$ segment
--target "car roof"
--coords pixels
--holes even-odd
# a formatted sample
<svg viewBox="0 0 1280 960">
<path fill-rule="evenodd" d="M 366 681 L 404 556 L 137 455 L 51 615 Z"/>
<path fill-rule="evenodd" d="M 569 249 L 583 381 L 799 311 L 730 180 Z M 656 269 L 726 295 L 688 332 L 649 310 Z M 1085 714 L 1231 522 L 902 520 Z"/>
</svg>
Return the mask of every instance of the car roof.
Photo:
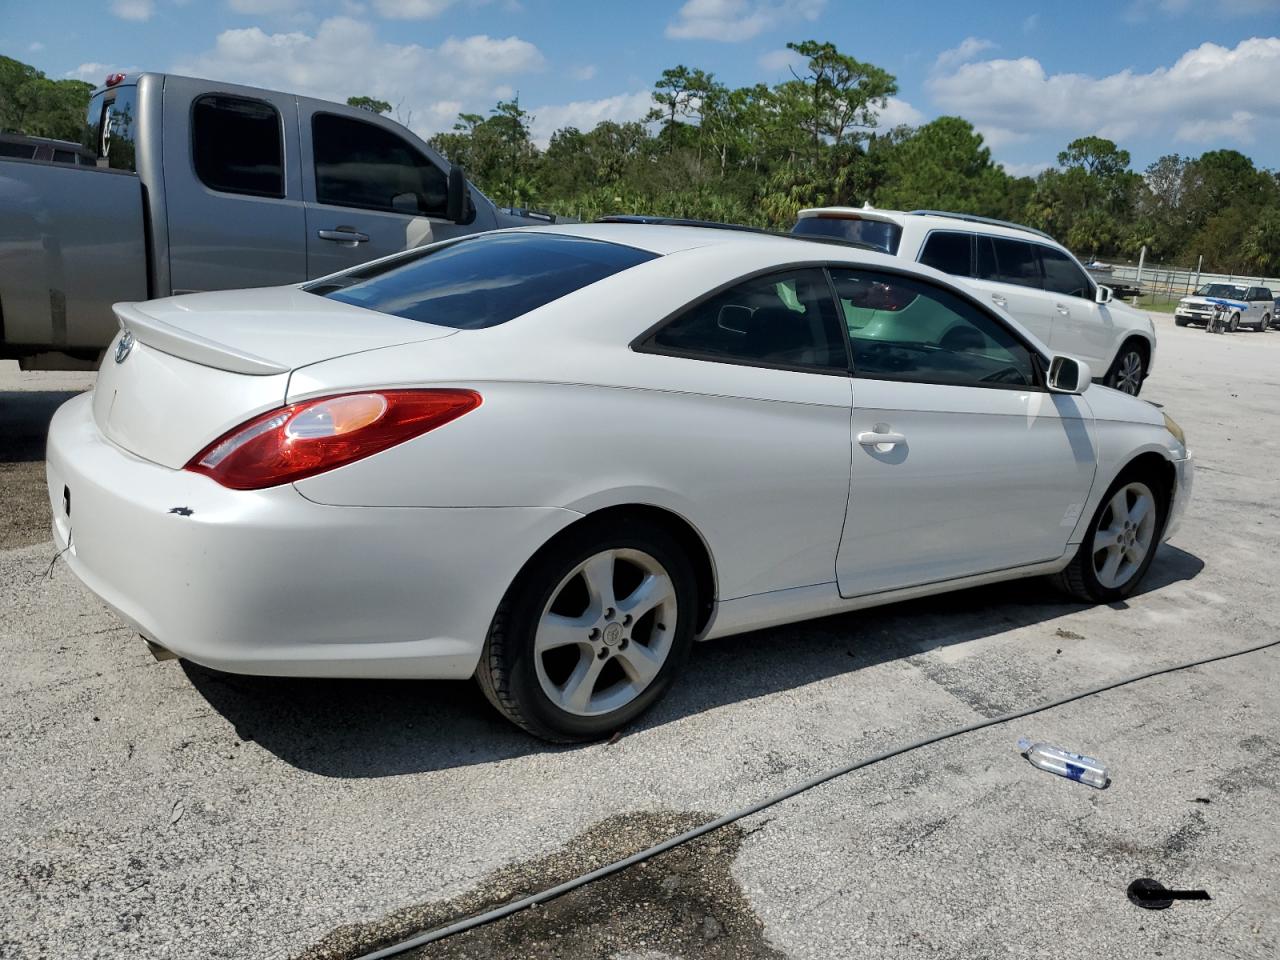
<svg viewBox="0 0 1280 960">
<path fill-rule="evenodd" d="M 935 210 L 916 210 L 910 211 L 886 210 L 870 207 L 831 206 L 818 208 L 807 208 L 798 212 L 799 219 L 821 217 L 825 215 L 894 223 L 903 228 L 908 221 L 917 222 L 938 229 L 964 230 L 998 236 L 1017 237 L 1029 234 L 1041 240 L 1060 246 L 1057 240 L 1043 231 L 1024 225 L 1002 220 L 963 213 Z"/>
</svg>

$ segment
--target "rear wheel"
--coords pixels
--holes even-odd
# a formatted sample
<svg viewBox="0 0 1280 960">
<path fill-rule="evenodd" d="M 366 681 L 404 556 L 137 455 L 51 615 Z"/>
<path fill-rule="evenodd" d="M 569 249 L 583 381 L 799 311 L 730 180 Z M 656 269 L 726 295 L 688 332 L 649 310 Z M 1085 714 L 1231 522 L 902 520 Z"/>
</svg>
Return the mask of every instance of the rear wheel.
<svg viewBox="0 0 1280 960">
<path fill-rule="evenodd" d="M 1135 341 L 1129 341 L 1122 346 L 1105 378 L 1104 384 L 1136 397 L 1140 392 L 1145 375 L 1146 353 Z"/>
<path fill-rule="evenodd" d="M 1153 560 L 1168 509 L 1167 496 L 1159 484 L 1154 484 L 1149 477 L 1130 474 L 1117 480 L 1108 491 L 1093 518 L 1078 551 L 1068 566 L 1055 577 L 1057 585 L 1066 592 L 1085 602 L 1110 603 L 1128 596 L 1135 590 Z"/>
<path fill-rule="evenodd" d="M 1269 328 L 1270 322 L 1270 315 L 1264 314 L 1257 325 L 1257 332 L 1264 332 Z"/>
<path fill-rule="evenodd" d="M 477 679 L 488 700 L 510 720 L 536 736 L 563 743 L 605 737 L 641 714 L 665 694 L 687 658 L 692 641 L 697 604 L 694 571 L 677 542 L 662 529 L 615 521 L 609 524 L 586 524 L 554 542 L 525 570 L 503 600 L 489 632 L 477 672 Z"/>
</svg>

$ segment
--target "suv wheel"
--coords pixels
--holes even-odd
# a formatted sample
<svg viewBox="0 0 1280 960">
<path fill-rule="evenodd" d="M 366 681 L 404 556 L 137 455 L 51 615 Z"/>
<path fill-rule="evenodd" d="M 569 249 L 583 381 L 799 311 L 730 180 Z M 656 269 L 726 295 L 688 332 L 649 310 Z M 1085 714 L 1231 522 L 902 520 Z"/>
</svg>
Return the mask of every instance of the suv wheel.
<svg viewBox="0 0 1280 960">
<path fill-rule="evenodd" d="M 1141 389 L 1145 375 L 1145 355 L 1141 348 L 1131 341 L 1123 345 L 1104 380 L 1106 385 L 1136 397 Z"/>
<path fill-rule="evenodd" d="M 1264 313 L 1257 326 L 1257 332 L 1264 332 L 1269 328 L 1270 322 L 1270 316 Z"/>
<path fill-rule="evenodd" d="M 1239 329 L 1240 321 L 1240 317 L 1239 313 L 1234 313 L 1231 318 L 1228 328 L 1227 328 L 1229 332 L 1237 332 Z"/>
</svg>

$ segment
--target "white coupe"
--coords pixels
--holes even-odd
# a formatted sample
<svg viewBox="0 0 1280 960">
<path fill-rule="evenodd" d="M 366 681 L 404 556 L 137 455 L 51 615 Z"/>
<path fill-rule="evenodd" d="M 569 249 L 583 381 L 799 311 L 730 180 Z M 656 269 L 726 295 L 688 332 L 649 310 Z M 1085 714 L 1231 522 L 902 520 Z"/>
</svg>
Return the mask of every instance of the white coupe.
<svg viewBox="0 0 1280 960">
<path fill-rule="evenodd" d="M 670 688 L 696 638 L 711 638 L 994 581 L 1049 573 L 1081 600 L 1111 602 L 1133 592 L 1188 501 L 1193 470 L 1180 429 L 1151 404 L 1091 383 L 1086 363 L 1051 354 L 1031 334 L 938 271 L 846 245 L 702 227 L 616 223 L 499 231 L 417 249 L 300 286 L 189 295 L 115 307 L 121 326 L 91 393 L 67 401 L 51 422 L 46 464 L 55 540 L 75 573 L 161 652 L 227 671 L 258 674 L 476 679 L 495 707 L 533 734 L 562 741 L 601 737 L 637 716 Z"/>
</svg>

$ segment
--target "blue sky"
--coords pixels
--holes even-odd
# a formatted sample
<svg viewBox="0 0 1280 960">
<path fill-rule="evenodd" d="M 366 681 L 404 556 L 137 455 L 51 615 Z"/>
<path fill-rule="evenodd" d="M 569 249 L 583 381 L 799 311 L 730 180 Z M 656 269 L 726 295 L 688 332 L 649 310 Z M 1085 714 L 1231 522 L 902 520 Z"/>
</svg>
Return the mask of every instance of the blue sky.
<svg viewBox="0 0 1280 960">
<path fill-rule="evenodd" d="M 421 133 L 449 127 L 459 109 L 481 112 L 514 92 L 536 116 L 535 135 L 541 140 L 566 123 L 588 128 L 601 119 L 633 119 L 645 113 L 652 84 L 664 68 L 681 63 L 702 67 L 733 86 L 786 77 L 786 41 L 818 38 L 895 73 L 901 89 L 881 118 L 882 125 L 917 123 L 951 112 L 970 118 L 984 133 L 996 159 L 1014 172 L 1033 172 L 1050 163 L 1069 140 L 1088 133 L 1109 136 L 1131 151 L 1138 169 L 1165 152 L 1193 154 L 1221 147 L 1241 149 L 1262 166 L 1280 168 L 1280 0 L 1124 0 L 1089 4 L 984 2 L 874 3 L 864 0 L 653 0 L 643 3 L 512 0 L 0 0 L 0 52 L 30 62 L 54 77 L 79 76 L 98 84 L 112 69 L 174 71 L 335 98 L 367 93 L 396 103 L 400 116 Z"/>
</svg>

